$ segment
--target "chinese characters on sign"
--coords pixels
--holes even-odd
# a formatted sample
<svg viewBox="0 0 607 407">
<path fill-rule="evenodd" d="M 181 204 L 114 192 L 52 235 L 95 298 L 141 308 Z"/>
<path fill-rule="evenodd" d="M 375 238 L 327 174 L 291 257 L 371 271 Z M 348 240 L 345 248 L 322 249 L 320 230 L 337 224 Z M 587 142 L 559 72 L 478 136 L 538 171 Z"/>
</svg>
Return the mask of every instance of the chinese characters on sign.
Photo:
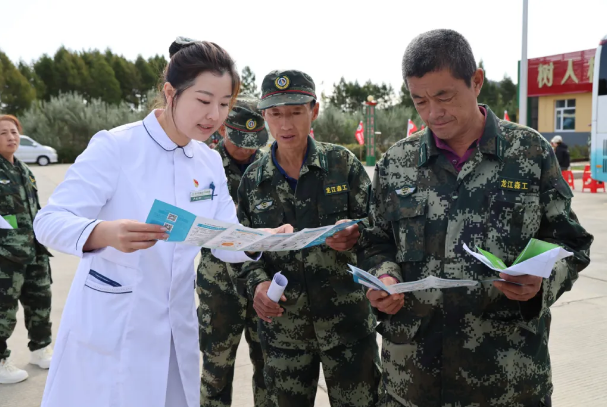
<svg viewBox="0 0 607 407">
<path fill-rule="evenodd" d="M 544 65 L 539 63 L 538 69 L 538 73 L 537 77 L 538 83 L 538 87 L 541 88 L 544 86 L 548 86 L 548 87 L 552 86 L 553 82 L 553 78 L 554 64 L 552 63 Z"/>
<path fill-rule="evenodd" d="M 582 51 L 539 58 L 530 59 L 528 64 L 529 68 L 528 73 L 530 79 L 528 87 L 528 96 L 539 96 L 555 94 L 582 93 L 591 92 L 593 76 L 595 49 Z"/>
<path fill-rule="evenodd" d="M 575 75 L 575 73 L 573 69 L 573 59 L 569 59 L 568 62 L 568 66 L 567 71 L 562 81 L 561 80 L 561 85 L 563 85 L 570 77 L 575 83 L 579 83 L 579 81 Z"/>
</svg>

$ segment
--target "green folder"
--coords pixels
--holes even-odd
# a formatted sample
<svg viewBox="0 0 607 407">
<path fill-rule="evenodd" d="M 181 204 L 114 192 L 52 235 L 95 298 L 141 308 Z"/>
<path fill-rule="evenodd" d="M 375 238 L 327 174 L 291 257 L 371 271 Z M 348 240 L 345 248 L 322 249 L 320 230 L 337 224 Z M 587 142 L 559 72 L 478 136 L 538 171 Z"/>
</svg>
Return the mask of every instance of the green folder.
<svg viewBox="0 0 607 407">
<path fill-rule="evenodd" d="M 513 263 L 515 265 L 529 259 L 539 255 L 553 249 L 561 247 L 557 245 L 536 239 L 531 239 L 525 248 Z"/>
<path fill-rule="evenodd" d="M 487 258 L 495 268 L 502 270 L 505 270 L 507 267 L 503 261 L 501 259 L 489 252 L 481 249 L 477 247 L 478 252 L 479 252 Z"/>
<path fill-rule="evenodd" d="M 521 252 L 512 265 L 515 265 L 553 249 L 561 247 L 557 245 L 532 238 L 528 243 L 524 250 Z M 491 263 L 494 267 L 504 271 L 507 267 L 508 268 L 502 259 L 501 259 L 489 252 L 481 249 L 477 247 L 478 252 L 484 255 Z"/>
<path fill-rule="evenodd" d="M 17 222 L 16 215 L 4 215 L 3 218 L 10 224 L 13 229 L 17 229 Z"/>
</svg>

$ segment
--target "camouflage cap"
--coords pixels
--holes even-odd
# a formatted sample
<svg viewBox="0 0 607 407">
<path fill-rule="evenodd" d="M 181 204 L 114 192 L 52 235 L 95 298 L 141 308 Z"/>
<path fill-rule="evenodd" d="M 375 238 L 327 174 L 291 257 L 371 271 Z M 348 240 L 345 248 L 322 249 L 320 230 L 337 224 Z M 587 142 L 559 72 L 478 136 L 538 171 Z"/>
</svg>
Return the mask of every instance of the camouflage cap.
<svg viewBox="0 0 607 407">
<path fill-rule="evenodd" d="M 225 121 L 226 136 L 232 143 L 238 147 L 256 150 L 266 145 L 269 137 L 265 125 L 264 119 L 257 108 L 258 99 L 247 95 L 240 95 Z"/>
<path fill-rule="evenodd" d="M 314 80 L 308 75 L 303 72 L 295 70 L 275 70 L 266 75 L 262 83 L 262 97 L 258 107 L 261 111 L 272 107 L 288 105 L 300 105 L 308 103 L 316 99 Z"/>
</svg>

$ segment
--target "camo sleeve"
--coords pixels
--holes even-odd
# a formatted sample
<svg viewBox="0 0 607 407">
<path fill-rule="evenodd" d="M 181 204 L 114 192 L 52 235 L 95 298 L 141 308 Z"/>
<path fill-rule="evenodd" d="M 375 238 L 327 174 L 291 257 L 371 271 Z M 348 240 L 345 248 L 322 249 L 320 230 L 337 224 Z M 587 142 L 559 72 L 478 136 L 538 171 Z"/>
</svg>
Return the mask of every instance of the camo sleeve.
<svg viewBox="0 0 607 407">
<path fill-rule="evenodd" d="M 564 292 L 571 290 L 573 283 L 578 279 L 578 274 L 590 264 L 589 251 L 593 238 L 580 224 L 576 215 L 571 208 L 571 201 L 573 194 L 562 176 L 555 154 L 546 141 L 542 141 L 543 158 L 542 163 L 542 173 L 540 183 L 540 202 L 542 213 L 542 218 L 537 238 L 541 240 L 557 244 L 574 254 L 572 256 L 556 263 L 550 278 L 544 279 L 541 290 L 535 298 L 529 301 L 520 303 L 523 316 L 528 320 L 538 317 L 548 308 L 557 301 Z"/>
<path fill-rule="evenodd" d="M 399 281 L 403 281 L 399 266 L 396 262 L 396 257 L 397 249 L 391 222 L 387 221 L 384 215 L 386 211 L 384 202 L 381 198 L 382 194 L 382 183 L 380 174 L 382 173 L 386 160 L 385 156 L 376 166 L 374 176 L 368 195 L 368 216 L 369 226 L 361 232 L 361 236 L 359 240 L 359 250 L 357 251 L 359 267 L 377 276 L 388 274 L 394 277 Z"/>
<path fill-rule="evenodd" d="M 237 272 L 237 287 L 244 287 L 249 297 L 253 298 L 257 285 L 262 282 L 271 280 L 265 270 L 265 263 L 262 256 L 256 261 L 248 261 L 244 263 L 238 268 L 234 267 Z M 244 226 L 251 227 L 249 202 L 247 188 L 252 187 L 251 182 L 244 176 L 238 189 L 238 200 L 237 215 L 240 223 Z"/>
<path fill-rule="evenodd" d="M 358 224 L 360 232 L 369 227 L 367 207 L 368 199 L 368 195 L 370 188 L 371 182 L 364 167 L 356 157 L 352 153 L 348 152 L 348 168 L 350 168 L 348 176 L 349 191 L 348 218 L 352 220 L 357 219 L 364 219 Z M 346 251 L 355 253 L 361 248 L 357 242 L 352 248 Z"/>
</svg>

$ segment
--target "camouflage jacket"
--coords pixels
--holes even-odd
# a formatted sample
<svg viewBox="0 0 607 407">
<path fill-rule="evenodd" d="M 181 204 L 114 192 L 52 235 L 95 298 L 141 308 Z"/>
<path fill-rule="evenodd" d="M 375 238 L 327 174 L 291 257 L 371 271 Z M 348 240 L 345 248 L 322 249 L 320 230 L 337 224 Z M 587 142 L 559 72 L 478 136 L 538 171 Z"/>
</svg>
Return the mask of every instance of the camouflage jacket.
<svg viewBox="0 0 607 407">
<path fill-rule="evenodd" d="M 50 255 L 46 248 L 36 241 L 33 230 L 33 221 L 40 207 L 38 198 L 36 181 L 33 174 L 27 166 L 16 158 L 13 164 L 0 155 L 0 216 L 15 215 L 17 225 L 17 229 L 0 229 L 0 262 L 9 261 L 21 264 L 30 264 L 34 262 L 37 255 Z"/>
<path fill-rule="evenodd" d="M 238 165 L 229 155 L 226 150 L 223 138 L 217 145 L 215 149 L 222 157 L 225 172 L 228 182 L 228 190 L 235 204 L 238 202 L 238 189 L 243 175 Z M 256 161 L 262 158 L 267 154 L 260 150 L 259 149 L 252 160 L 252 162 Z"/>
<path fill-rule="evenodd" d="M 405 354 L 424 374 L 395 378 L 386 390 L 418 406 L 530 406 L 552 392 L 550 363 L 547 344 L 551 317 L 549 307 L 566 291 L 570 290 L 579 273 L 589 264 L 589 250 L 593 237 L 582 228 L 570 207 L 572 193 L 562 176 L 552 148 L 540 134 L 531 129 L 498 119 L 488 108 L 485 128 L 480 143 L 459 174 L 436 147 L 431 133 L 427 130 L 400 141 L 390 148 L 376 166 L 370 199 L 369 218 L 372 227 L 363 231 L 359 243 L 363 247 L 358 256 L 362 268 L 373 271 L 376 276 L 389 273 L 402 282 L 418 280 L 430 276 L 452 279 L 484 280 L 499 277 L 496 273 L 465 252 L 461 245 L 484 248 L 511 264 L 532 237 L 559 244 L 575 255 L 557 263 L 550 278 L 544 280 L 541 290 L 535 298 L 526 302 L 511 301 L 487 281 L 475 287 L 419 291 L 405 295 L 405 306 L 395 315 L 384 319 L 379 332 L 393 344 L 407 344 Z"/>
<path fill-rule="evenodd" d="M 284 293 L 288 300 L 280 305 L 285 309 L 285 313 L 270 324 L 262 324 L 262 331 L 270 345 L 281 348 L 291 349 L 304 347 L 311 344 L 325 350 L 346 343 L 351 343 L 374 332 L 376 323 L 363 289 L 353 279 L 347 271 L 347 264 L 355 261 L 355 255 L 350 252 L 338 252 L 324 245 L 296 251 L 264 252 L 260 261 L 244 263 L 240 276 L 246 279 L 249 296 L 253 297 L 256 286 L 262 282 L 271 280 L 272 276 L 279 271 L 287 277 L 288 284 Z M 284 224 L 292 224 L 296 232 L 303 229 L 332 225 L 339 220 L 365 218 L 369 179 L 364 168 L 355 156 L 341 146 L 317 142 L 308 137 L 309 149 L 307 159 L 302 167 L 295 193 L 291 188 L 284 177 L 275 166 L 269 154 L 249 167 L 241 183 L 238 193 L 238 218 L 243 225 L 258 228 L 275 228 Z"/>
<path fill-rule="evenodd" d="M 214 149 L 220 154 L 222 158 L 224 168 L 227 179 L 228 187 L 229 192 L 235 204 L 238 202 L 237 193 L 240 182 L 243 175 L 238 165 L 228 154 L 225 148 L 224 140 L 222 139 Z M 236 272 L 232 267 L 213 256 L 210 249 L 202 248 L 201 253 L 200 266 L 203 272 L 205 265 L 225 268 L 236 285 Z M 254 156 L 253 161 L 257 160 L 265 156 L 264 152 L 258 150 Z M 245 295 L 243 287 L 238 290 L 241 294 Z"/>
</svg>

